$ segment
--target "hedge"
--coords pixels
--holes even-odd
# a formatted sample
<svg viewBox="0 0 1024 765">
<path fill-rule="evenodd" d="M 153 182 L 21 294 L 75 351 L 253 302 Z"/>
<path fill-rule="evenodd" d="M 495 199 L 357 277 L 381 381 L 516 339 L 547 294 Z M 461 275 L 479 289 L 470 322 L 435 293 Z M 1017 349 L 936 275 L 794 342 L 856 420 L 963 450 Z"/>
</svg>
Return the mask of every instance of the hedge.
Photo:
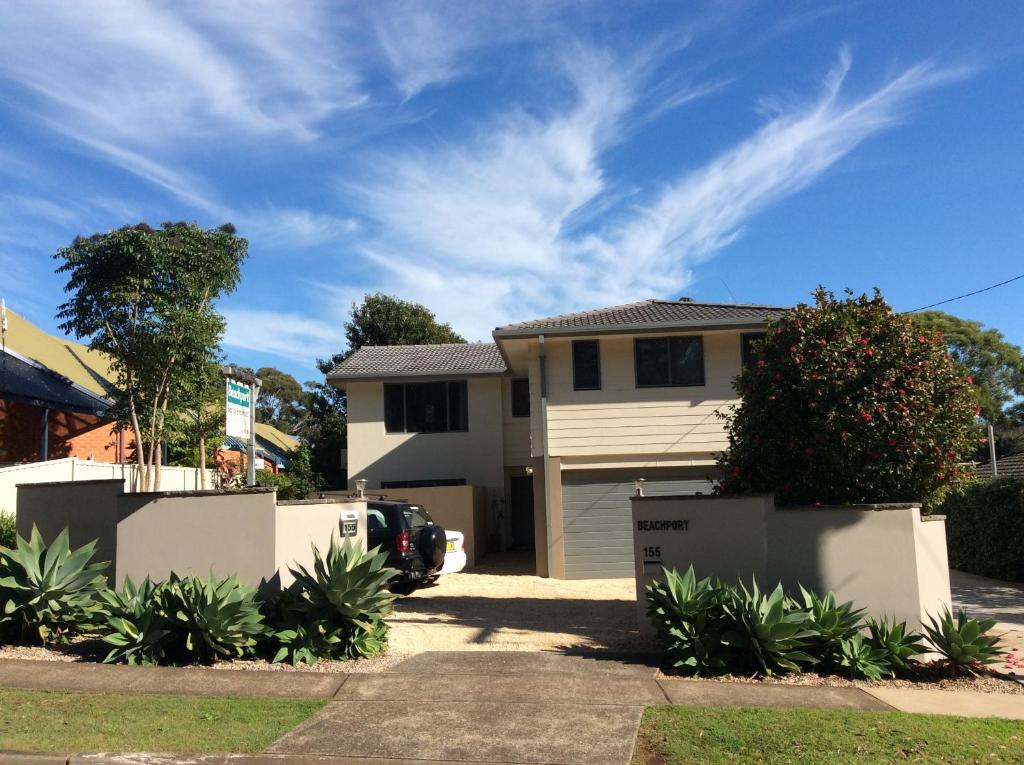
<svg viewBox="0 0 1024 765">
<path fill-rule="evenodd" d="M 971 573 L 1009 581 L 1024 581 L 1024 478 L 1008 476 L 991 480 L 974 481 L 948 496 L 937 512 L 945 515 L 950 567 Z"/>
</svg>

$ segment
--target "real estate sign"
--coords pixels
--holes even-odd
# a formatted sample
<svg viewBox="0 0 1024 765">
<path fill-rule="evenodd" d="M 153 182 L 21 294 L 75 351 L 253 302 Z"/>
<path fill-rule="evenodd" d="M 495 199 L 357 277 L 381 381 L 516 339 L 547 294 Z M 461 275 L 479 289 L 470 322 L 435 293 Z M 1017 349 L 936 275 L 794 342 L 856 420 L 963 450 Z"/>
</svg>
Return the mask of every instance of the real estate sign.
<svg viewBox="0 0 1024 765">
<path fill-rule="evenodd" d="M 244 440 L 248 440 L 250 436 L 250 414 L 251 400 L 250 389 L 248 385 L 231 379 L 226 379 L 226 435 Z"/>
</svg>

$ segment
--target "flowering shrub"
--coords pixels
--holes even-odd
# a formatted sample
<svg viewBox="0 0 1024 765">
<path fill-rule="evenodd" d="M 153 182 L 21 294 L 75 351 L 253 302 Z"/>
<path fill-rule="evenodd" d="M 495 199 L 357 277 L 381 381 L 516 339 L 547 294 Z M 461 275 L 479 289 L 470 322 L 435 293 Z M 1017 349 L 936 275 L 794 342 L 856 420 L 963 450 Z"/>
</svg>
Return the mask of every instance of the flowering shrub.
<svg viewBox="0 0 1024 765">
<path fill-rule="evenodd" d="M 734 382 L 743 402 L 724 415 L 728 420 L 729 450 L 718 460 L 724 476 L 718 491 L 725 493 L 772 492 L 784 504 L 834 504 L 921 501 L 930 507 L 963 479 L 965 472 L 959 463 L 977 446 L 976 405 L 971 379 L 951 360 L 941 334 L 922 334 L 907 316 L 894 313 L 876 290 L 874 296 L 837 298 L 819 287 L 815 294 L 815 306 L 798 305 L 772 324 L 757 349 L 757 358 Z"/>
</svg>

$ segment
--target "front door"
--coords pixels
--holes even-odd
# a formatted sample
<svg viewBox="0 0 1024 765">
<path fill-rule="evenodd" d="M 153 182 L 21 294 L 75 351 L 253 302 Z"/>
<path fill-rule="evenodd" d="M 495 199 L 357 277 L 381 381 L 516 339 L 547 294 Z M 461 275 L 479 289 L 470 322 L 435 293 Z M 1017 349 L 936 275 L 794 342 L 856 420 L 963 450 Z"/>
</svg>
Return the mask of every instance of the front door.
<svg viewBox="0 0 1024 765">
<path fill-rule="evenodd" d="M 515 550 L 533 550 L 535 545 L 534 534 L 534 509 L 533 478 L 529 476 L 512 476 L 510 480 L 511 530 L 511 548 Z"/>
</svg>

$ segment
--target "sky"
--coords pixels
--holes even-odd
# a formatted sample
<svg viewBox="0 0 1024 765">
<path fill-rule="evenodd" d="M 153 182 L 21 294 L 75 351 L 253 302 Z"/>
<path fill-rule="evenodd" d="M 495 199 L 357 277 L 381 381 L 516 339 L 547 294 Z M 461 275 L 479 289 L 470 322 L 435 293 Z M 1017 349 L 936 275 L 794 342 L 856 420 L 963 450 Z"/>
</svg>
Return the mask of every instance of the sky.
<svg viewBox="0 0 1024 765">
<path fill-rule="evenodd" d="M 219 303 L 227 322 L 225 353 L 238 364 L 283 368 L 303 381 L 317 378 L 314 360 L 345 349 L 343 324 L 355 300 L 378 290 L 424 304 L 470 340 L 488 340 L 495 325 L 655 297 L 782 305 L 808 300 L 815 286 L 860 292 L 878 287 L 897 310 L 912 310 L 1024 273 L 1024 8 L 1019 2 L 711 2 L 334 2 L 259 0 L 44 2 L 6 4 L 0 18 L 0 293 L 11 307 L 51 332 L 64 289 L 51 255 L 74 238 L 134 223 L 188 220 L 210 228 L 230 220 L 250 243 L 241 285 Z M 1024 279 L 943 308 L 999 329 L 1013 342 L 1024 345 Z"/>
</svg>

